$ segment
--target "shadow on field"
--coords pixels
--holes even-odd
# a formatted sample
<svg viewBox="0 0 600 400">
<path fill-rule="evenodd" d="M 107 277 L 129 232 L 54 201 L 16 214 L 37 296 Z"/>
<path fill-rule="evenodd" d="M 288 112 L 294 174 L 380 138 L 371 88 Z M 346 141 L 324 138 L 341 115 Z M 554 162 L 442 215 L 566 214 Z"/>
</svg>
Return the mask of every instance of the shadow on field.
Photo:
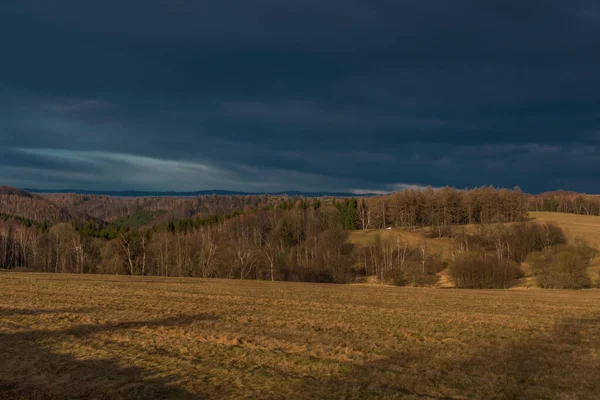
<svg viewBox="0 0 600 400">
<path fill-rule="evenodd" d="M 473 356 L 458 364 L 456 368 L 469 371 L 474 378 L 480 378 L 492 384 L 495 399 L 550 399 L 554 398 L 595 399 L 600 391 L 600 360 L 597 353 L 600 348 L 600 317 L 584 319 L 574 318 L 565 320 L 548 330 L 532 332 L 531 336 L 522 340 L 515 340 L 511 345 L 498 348 L 491 348 L 487 351 L 480 351 Z"/>
<path fill-rule="evenodd" d="M 568 319 L 546 331 L 533 331 L 528 338 L 513 338 L 506 344 L 490 345 L 484 348 L 475 348 L 464 356 L 457 354 L 457 360 L 424 360 L 409 352 L 393 355 L 386 359 L 354 366 L 340 375 L 324 380 L 318 379 L 302 394 L 302 398 L 311 398 L 323 393 L 323 387 L 331 387 L 331 393 L 336 393 L 345 398 L 373 397 L 378 398 L 436 399 L 444 400 L 469 398 L 484 399 L 597 399 L 600 392 L 600 359 L 598 353 L 600 346 L 600 317 L 586 319 Z"/>
<path fill-rule="evenodd" d="M 62 330 L 35 330 L 17 333 L 0 333 L 0 370 L 11 372 L 7 374 L 0 374 L 0 399 L 54 399 L 77 398 L 110 399 L 195 399 L 202 398 L 177 387 L 179 376 L 157 377 L 155 371 L 140 367 L 122 367 L 117 360 L 82 360 L 67 354 L 57 354 L 42 344 L 49 339 L 73 336 L 80 339 L 96 333 L 147 327 L 152 328 L 177 326 L 190 324 L 196 321 L 216 319 L 213 314 L 198 314 L 171 317 L 148 321 L 131 321 L 98 325 L 81 325 Z M 31 315 L 53 311 L 49 310 L 20 310 L 22 314 Z"/>
<path fill-rule="evenodd" d="M 20 315 L 26 316 L 33 315 L 37 315 L 57 313 L 67 313 L 76 314 L 83 313 L 91 311 L 91 309 L 79 308 L 81 309 L 28 309 L 8 308 L 4 308 L 0 307 L 0 317 L 4 317 Z"/>
<path fill-rule="evenodd" d="M 555 325 L 548 324 L 540 327 L 520 330 L 519 336 L 482 338 L 480 346 L 468 348 L 451 359 L 447 350 L 438 358 L 435 353 L 427 354 L 408 348 L 404 352 L 390 355 L 386 359 L 365 363 L 342 363 L 340 372 L 330 376 L 290 375 L 289 371 L 265 368 L 274 381 L 291 379 L 302 382 L 292 388 L 289 398 L 340 398 L 353 399 L 372 398 L 438 400 L 469 399 L 596 399 L 600 389 L 600 317 L 585 319 L 567 319 Z M 123 367 L 115 354 L 115 359 L 88 360 L 53 352 L 51 344 L 68 344 L 70 337 L 78 338 L 77 344 L 84 349 L 90 336 L 99 333 L 128 330 L 134 335 L 136 328 L 152 328 L 185 326 L 198 321 L 219 319 L 215 314 L 201 313 L 194 315 L 182 315 L 147 321 L 130 321 L 98 325 L 86 324 L 60 330 L 33 330 L 16 333 L 0 333 L 0 388 L 0 399 L 55 399 L 78 398 L 107 399 L 199 399 L 201 395 L 189 393 L 181 387 L 186 384 L 180 375 L 157 376 L 158 371 L 138 366 Z M 34 315 L 53 312 L 79 312 L 76 310 L 10 310 L 13 314 Z M 215 386 L 206 386 L 206 393 L 215 393 Z M 231 374 L 246 373 L 231 367 Z M 432 345 L 432 349 L 447 345 L 439 343 Z M 90 352 L 98 349 L 90 347 Z"/>
</svg>

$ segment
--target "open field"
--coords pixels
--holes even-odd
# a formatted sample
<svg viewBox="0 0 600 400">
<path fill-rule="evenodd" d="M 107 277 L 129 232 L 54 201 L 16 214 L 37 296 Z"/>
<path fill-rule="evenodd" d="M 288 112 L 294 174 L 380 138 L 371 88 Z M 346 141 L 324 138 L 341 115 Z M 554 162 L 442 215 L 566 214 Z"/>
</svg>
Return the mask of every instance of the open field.
<svg viewBox="0 0 600 400">
<path fill-rule="evenodd" d="M 505 399 L 597 399 L 600 387 L 600 291 L 497 290 L 493 291 L 410 288 L 356 285 L 334 285 L 270 282 L 118 277 L 101 275 L 24 274 L 0 272 L 0 398 L 140 398 L 307 398 Z"/>
</svg>

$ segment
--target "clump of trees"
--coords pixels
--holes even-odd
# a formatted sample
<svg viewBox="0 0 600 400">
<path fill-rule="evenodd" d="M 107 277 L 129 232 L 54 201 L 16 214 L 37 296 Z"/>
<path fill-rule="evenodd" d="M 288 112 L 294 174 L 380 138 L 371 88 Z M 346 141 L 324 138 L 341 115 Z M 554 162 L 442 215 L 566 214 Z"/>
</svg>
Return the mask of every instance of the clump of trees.
<svg viewBox="0 0 600 400">
<path fill-rule="evenodd" d="M 509 288 L 515 280 L 523 275 L 519 264 L 512 260 L 498 258 L 496 255 L 492 255 L 484 252 L 465 252 L 458 255 L 450 268 L 449 272 L 455 282 L 457 287 L 462 288 Z"/>
<path fill-rule="evenodd" d="M 383 241 L 378 235 L 373 243 L 360 248 L 357 257 L 357 276 L 374 276 L 382 283 L 389 283 L 399 285 L 421 286 L 435 283 L 438 279 L 437 273 L 446 268 L 448 264 L 442 260 L 440 254 L 430 251 L 424 239 L 418 246 L 411 245 L 399 235 L 392 240 Z"/>
<path fill-rule="evenodd" d="M 584 194 L 566 191 L 557 191 L 553 192 L 549 192 L 536 195 L 531 195 L 527 196 L 526 202 L 528 210 L 533 211 L 559 212 L 586 215 L 600 215 L 600 196 Z"/>
<path fill-rule="evenodd" d="M 582 289 L 590 286 L 590 279 L 587 272 L 590 262 L 597 254 L 597 250 L 591 247 L 585 242 L 578 240 L 574 244 L 557 246 L 546 248 L 542 251 L 531 253 L 527 258 L 527 262 L 533 269 L 538 283 L 540 287 L 552 289 Z"/>
<path fill-rule="evenodd" d="M 468 233 L 464 230 L 455 232 L 454 259 L 449 271 L 457 286 L 464 288 L 505 288 L 510 286 L 514 280 L 522 276 L 520 263 L 525 261 L 531 266 L 539 286 L 545 288 L 579 289 L 589 287 L 590 281 L 587 270 L 592 259 L 597 255 L 597 251 L 580 238 L 572 244 L 568 244 L 563 231 L 557 226 L 550 224 L 539 224 L 530 222 L 503 226 L 480 226 L 475 233 Z"/>
<path fill-rule="evenodd" d="M 462 229 L 454 234 L 454 248 L 453 255 L 454 261 L 449 271 L 458 288 L 507 288 L 518 278 L 523 276 L 520 265 L 531 253 L 546 251 L 564 246 L 566 242 L 566 237 L 560 228 L 551 224 L 540 224 L 528 222 L 507 225 L 480 226 L 473 234 Z"/>
<path fill-rule="evenodd" d="M 510 259 L 518 263 L 523 262 L 529 253 L 565 243 L 567 239 L 561 228 L 553 224 L 542 224 L 530 222 L 522 222 L 509 225 L 500 224 L 482 225 L 470 230 L 453 228 L 447 235 L 455 240 L 455 252 L 470 251 L 488 252 L 496 254 L 498 259 Z"/>
<path fill-rule="evenodd" d="M 421 189 L 408 189 L 388 195 L 371 197 L 357 201 L 357 229 L 385 228 L 389 226 L 406 227 L 430 226 L 437 228 L 453 225 L 516 222 L 524 219 L 526 212 L 525 194 L 517 187 L 511 190 L 488 187 L 484 187 L 468 190 L 458 190 L 448 187 L 437 190 L 431 188 Z"/>
</svg>

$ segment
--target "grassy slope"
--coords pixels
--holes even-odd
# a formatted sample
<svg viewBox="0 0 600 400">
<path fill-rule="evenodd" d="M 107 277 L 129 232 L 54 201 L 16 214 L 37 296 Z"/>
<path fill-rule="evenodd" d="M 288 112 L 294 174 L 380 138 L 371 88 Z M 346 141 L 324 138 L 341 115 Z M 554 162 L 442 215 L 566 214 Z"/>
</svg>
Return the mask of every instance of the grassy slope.
<svg viewBox="0 0 600 400">
<path fill-rule="evenodd" d="M 570 240 L 579 237 L 583 238 L 593 246 L 600 250 L 600 217 L 596 216 L 587 216 L 563 213 L 545 212 L 530 212 L 529 217 L 536 221 L 543 223 L 554 223 L 561 227 L 565 232 Z M 400 228 L 393 228 L 393 229 L 358 231 L 351 232 L 350 239 L 354 244 L 365 245 L 374 241 L 376 236 L 380 236 L 382 240 L 395 240 L 398 235 L 412 245 L 417 247 L 423 240 L 422 234 L 415 232 L 410 232 Z M 425 239 L 427 243 L 428 248 L 435 253 L 441 254 L 444 258 L 449 259 L 450 252 L 452 247 L 452 241 L 444 238 L 442 239 Z M 600 282 L 600 257 L 597 257 L 592 263 L 588 271 L 593 282 Z M 521 286 L 526 287 L 535 287 L 536 285 L 531 276 L 527 265 L 522 265 L 527 277 L 523 281 Z M 448 286 L 447 274 L 443 271 L 440 275 L 440 282 L 442 286 Z"/>
<path fill-rule="evenodd" d="M 425 240 L 429 254 L 437 254 L 441 255 L 442 259 L 449 259 L 452 246 L 452 240 L 445 238 L 439 239 L 423 238 L 420 232 L 411 231 L 401 228 L 393 228 L 391 229 L 382 229 L 362 230 L 352 231 L 349 237 L 350 241 L 359 245 L 364 246 L 374 242 L 378 236 L 382 240 L 396 241 L 398 237 L 403 241 L 407 242 L 410 246 L 419 247 Z M 437 286 L 448 287 L 453 286 L 448 277 L 447 271 L 443 271 L 438 274 L 440 278 Z"/>
<path fill-rule="evenodd" d="M 588 241 L 592 245 L 600 249 L 600 217 L 596 216 L 575 215 L 574 214 L 549 212 L 530 212 L 529 217 L 540 222 L 552 222 L 562 227 L 570 238 L 581 237 Z"/>
<path fill-rule="evenodd" d="M 561 227 L 565 232 L 570 240 L 579 237 L 583 238 L 591 245 L 600 250 L 600 217 L 596 216 L 589 216 L 564 213 L 544 212 L 531 212 L 528 216 L 539 222 L 549 222 L 554 223 Z M 593 281 L 598 281 L 600 272 L 600 257 L 596 257 L 592 262 L 588 272 Z"/>
<path fill-rule="evenodd" d="M 395 241 L 398 236 L 412 246 L 419 246 L 422 242 L 424 240 L 422 235 L 418 232 L 408 231 L 401 228 L 394 228 L 390 229 L 370 230 L 363 231 L 359 230 L 350 232 L 350 241 L 357 244 L 366 245 L 375 241 L 378 235 L 383 240 L 390 240 Z M 443 255 L 447 255 L 452 247 L 452 241 L 446 238 L 438 239 L 433 239 L 427 238 L 425 239 L 428 249 L 435 253 L 440 253 Z"/>
<path fill-rule="evenodd" d="M 342 398 L 351 399 L 384 398 L 428 399 L 450 398 L 595 399 L 600 391 L 600 291 L 468 291 L 370 286 L 265 282 L 6 273 L 0 273 L 0 398 Z"/>
</svg>

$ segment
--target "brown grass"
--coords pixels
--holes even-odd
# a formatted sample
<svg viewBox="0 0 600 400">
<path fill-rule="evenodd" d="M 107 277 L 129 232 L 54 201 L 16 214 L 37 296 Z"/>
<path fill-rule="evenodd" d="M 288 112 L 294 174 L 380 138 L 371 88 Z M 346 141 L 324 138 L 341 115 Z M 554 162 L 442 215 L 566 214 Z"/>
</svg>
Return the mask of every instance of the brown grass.
<svg viewBox="0 0 600 400">
<path fill-rule="evenodd" d="M 268 282 L 6 273 L 0 273 L 0 398 L 141 398 L 283 398 L 313 398 L 500 399 L 597 399 L 600 388 L 600 291 L 484 290 L 455 290 Z"/>
<path fill-rule="evenodd" d="M 563 229 L 570 241 L 580 236 L 596 249 L 600 249 L 600 216 L 589 216 L 564 213 L 546 212 L 530 212 L 528 216 L 538 222 L 549 223 L 554 223 Z M 588 274 L 593 282 L 600 282 L 600 257 L 596 257 L 592 262 L 588 270 Z"/>
<path fill-rule="evenodd" d="M 551 212 L 530 212 L 528 216 L 536 221 L 546 223 L 555 223 L 563 229 L 569 238 L 582 237 L 592 245 L 597 248 L 600 248 L 600 217 L 596 216 L 591 216 Z"/>
<path fill-rule="evenodd" d="M 428 250 L 435 254 L 448 255 L 452 247 L 452 240 L 447 238 L 435 239 L 437 238 L 424 238 L 421 232 L 417 231 L 412 231 L 402 228 L 394 228 L 390 229 L 383 229 L 361 230 L 352 231 L 349 238 L 351 242 L 360 245 L 366 245 L 374 243 L 378 235 L 383 240 L 391 240 L 395 241 L 398 236 L 409 245 L 417 247 L 425 240 Z"/>
</svg>

